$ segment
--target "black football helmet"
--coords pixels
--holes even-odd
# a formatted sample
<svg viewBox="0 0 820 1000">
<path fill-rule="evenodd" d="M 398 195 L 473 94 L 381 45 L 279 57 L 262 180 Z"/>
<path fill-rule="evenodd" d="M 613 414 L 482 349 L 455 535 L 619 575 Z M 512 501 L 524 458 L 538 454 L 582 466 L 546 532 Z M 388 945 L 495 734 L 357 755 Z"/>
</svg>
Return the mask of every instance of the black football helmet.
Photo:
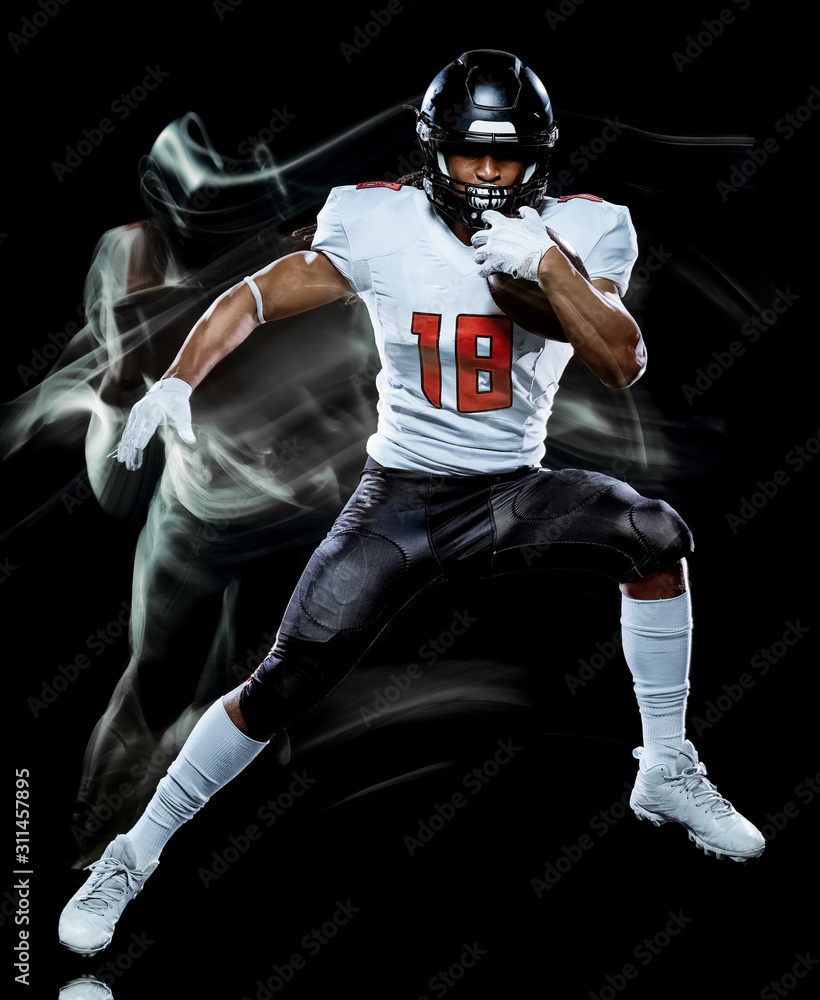
<svg viewBox="0 0 820 1000">
<path fill-rule="evenodd" d="M 490 208 L 512 215 L 521 206 L 537 207 L 545 198 L 550 155 L 558 134 L 549 97 L 541 80 L 513 54 L 493 49 L 467 51 L 443 69 L 428 87 L 417 115 L 416 133 L 424 156 L 423 183 L 428 199 L 441 213 L 471 229 L 482 228 L 481 213 Z M 483 144 L 498 158 L 523 162 L 525 169 L 522 181 L 510 187 L 455 183 L 447 172 L 447 156 L 451 154 L 469 155 Z"/>
</svg>

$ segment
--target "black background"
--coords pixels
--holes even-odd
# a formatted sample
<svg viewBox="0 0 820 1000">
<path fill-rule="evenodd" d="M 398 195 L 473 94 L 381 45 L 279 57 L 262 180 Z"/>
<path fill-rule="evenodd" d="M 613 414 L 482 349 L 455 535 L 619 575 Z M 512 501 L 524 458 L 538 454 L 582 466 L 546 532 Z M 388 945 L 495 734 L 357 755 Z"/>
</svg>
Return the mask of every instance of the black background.
<svg viewBox="0 0 820 1000">
<path fill-rule="evenodd" d="M 639 724 L 626 668 L 616 655 L 582 688 L 566 683 L 617 630 L 617 597 L 559 581 L 536 595 L 526 583 L 443 597 L 401 628 L 375 659 L 293 733 L 294 759 L 286 771 L 264 756 L 173 840 L 144 895 L 128 909 L 108 952 L 84 963 L 56 943 L 57 915 L 75 886 L 69 818 L 85 743 L 128 656 L 122 636 L 36 718 L 27 702 L 129 601 L 133 530 L 86 502 L 70 511 L 58 501 L 84 468 L 74 429 L 5 463 L 2 595 L 6 609 L 7 733 L 3 894 L 13 891 L 14 769 L 31 774 L 31 986 L 15 984 L 13 909 L 4 895 L 2 976 L 9 996 L 56 997 L 59 985 L 84 971 L 108 977 L 115 996 L 312 997 L 335 991 L 363 997 L 754 997 L 806 995 L 820 975 L 799 956 L 820 957 L 816 921 L 807 917 L 816 892 L 817 755 L 814 733 L 815 628 L 813 463 L 797 469 L 792 450 L 819 448 L 808 259 L 813 253 L 813 169 L 820 121 L 810 24 L 794 5 L 769 3 L 607 4 L 602 2 L 453 5 L 405 0 L 377 21 L 383 4 L 338 5 L 330 10 L 265 3 L 31 3 L 5 7 L 4 172 L 1 255 L 7 305 L 4 401 L 29 390 L 20 369 L 76 316 L 86 270 L 101 233 L 143 216 L 135 166 L 162 127 L 190 109 L 202 115 L 218 148 L 230 154 L 281 110 L 291 117 L 270 145 L 278 158 L 309 150 L 395 104 L 415 102 L 435 72 L 466 48 L 493 46 L 517 52 L 547 83 L 562 131 L 552 176 L 574 174 L 562 193 L 590 191 L 631 206 L 644 257 L 652 246 L 670 255 L 630 302 L 648 339 L 651 365 L 631 397 L 644 420 L 675 445 L 675 461 L 626 471 L 627 478 L 675 502 L 697 538 L 692 574 L 696 627 L 689 731 L 720 789 L 767 834 L 764 858 L 745 865 L 703 857 L 677 828 L 639 825 L 619 802 L 632 778 Z M 419 684 L 458 684 L 480 668 L 485 701 L 455 700 L 358 727 L 359 710 L 466 607 L 478 622 Z M 328 184 L 386 177 L 413 150 L 412 135 L 370 133 L 347 158 L 321 163 Z M 261 805 L 286 790 L 294 769 L 314 777 L 310 792 L 206 888 L 199 873 L 255 822 Z M 151 65 L 168 75 L 71 173 L 57 177 L 53 166 L 141 80 Z M 499 740 L 520 749 L 413 857 L 403 841 L 497 752 Z M 721 144 L 660 142 L 626 131 L 592 162 L 577 152 L 604 132 L 605 119 L 664 136 L 731 137 Z M 546 461 L 613 467 L 613 453 L 565 432 Z M 303 941 L 348 901 L 356 912 L 314 955 Z M 784 293 L 792 304 L 754 343 L 740 330 Z M 276 628 L 267 617 L 294 582 L 277 576 L 259 602 L 259 632 Z M 571 372 L 557 427 L 571 424 L 573 399 L 589 398 L 581 375 Z M 570 855 L 553 885 L 536 893 L 532 881 Z M 339 716 L 352 722 L 343 741 L 321 740 Z M 802 107 L 803 122 L 791 135 L 777 124 Z M 467 944 L 479 951 L 474 967 L 458 966 Z M 747 523 L 728 520 L 757 499 Z M 800 640 L 786 646 L 789 623 L 801 625 Z M 733 341 L 745 349 L 720 366 Z M 287 974 L 297 952 L 305 963 Z"/>
</svg>

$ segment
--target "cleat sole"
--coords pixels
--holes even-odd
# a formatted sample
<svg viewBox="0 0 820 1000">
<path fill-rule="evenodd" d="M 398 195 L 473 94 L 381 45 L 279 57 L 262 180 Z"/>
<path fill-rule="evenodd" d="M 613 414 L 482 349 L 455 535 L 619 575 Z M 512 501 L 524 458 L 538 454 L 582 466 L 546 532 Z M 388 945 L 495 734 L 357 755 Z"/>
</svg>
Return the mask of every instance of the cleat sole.
<svg viewBox="0 0 820 1000">
<path fill-rule="evenodd" d="M 723 852 L 700 841 L 694 832 L 687 829 L 688 839 L 707 857 L 713 857 L 720 861 L 727 857 L 735 862 L 742 863 L 759 857 L 763 854 L 765 847 L 747 854 L 732 854 Z M 639 821 L 648 820 L 654 827 L 659 828 L 666 823 L 666 819 L 642 810 L 638 807 L 632 806 L 632 810 Z"/>
</svg>

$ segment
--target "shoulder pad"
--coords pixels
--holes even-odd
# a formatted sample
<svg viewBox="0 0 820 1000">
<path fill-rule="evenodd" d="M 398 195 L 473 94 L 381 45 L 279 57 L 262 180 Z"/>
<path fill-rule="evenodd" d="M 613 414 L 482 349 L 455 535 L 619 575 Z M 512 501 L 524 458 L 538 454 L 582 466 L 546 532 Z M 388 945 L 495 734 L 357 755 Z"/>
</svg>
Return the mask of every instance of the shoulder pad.
<svg viewBox="0 0 820 1000">
<path fill-rule="evenodd" d="M 560 196 L 557 200 L 560 203 L 564 203 L 574 199 L 581 199 L 596 202 L 603 202 L 603 198 L 590 194 L 583 193 L 585 194 L 576 194 Z"/>
</svg>

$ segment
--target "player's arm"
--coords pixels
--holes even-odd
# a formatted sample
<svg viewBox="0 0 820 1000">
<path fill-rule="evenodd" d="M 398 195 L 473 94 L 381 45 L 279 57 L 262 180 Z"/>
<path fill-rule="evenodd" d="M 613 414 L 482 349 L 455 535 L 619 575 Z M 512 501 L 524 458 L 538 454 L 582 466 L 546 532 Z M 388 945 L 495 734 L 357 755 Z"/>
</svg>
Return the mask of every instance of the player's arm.
<svg viewBox="0 0 820 1000">
<path fill-rule="evenodd" d="M 281 258 L 252 276 L 259 299 L 258 304 L 250 285 L 243 280 L 220 295 L 194 325 L 172 363 L 160 379 L 132 409 L 117 451 L 117 458 L 131 470 L 139 469 L 143 452 L 159 424 L 165 421 L 173 425 L 182 439 L 194 443 L 189 400 L 192 391 L 219 362 L 244 342 L 259 325 L 318 308 L 352 293 L 351 286 L 324 254 L 304 250 Z"/>
<path fill-rule="evenodd" d="M 236 284 L 219 296 L 193 327 L 174 360 L 161 378 L 180 378 L 194 389 L 215 365 L 240 345 L 263 320 L 268 323 L 317 308 L 350 294 L 352 290 L 348 282 L 325 255 L 310 251 L 301 251 L 281 258 L 252 276 L 261 298 L 260 310 L 249 285 L 243 281 Z"/>
<path fill-rule="evenodd" d="M 611 388 L 625 388 L 633 384 L 642 374 L 646 366 L 646 349 L 639 326 L 622 304 L 615 283 L 606 279 L 586 280 L 556 246 L 544 253 L 539 263 L 537 275 L 538 285 L 548 300 L 577 356 L 602 383 Z"/>
<path fill-rule="evenodd" d="M 512 275 L 517 285 L 534 291 L 522 297 L 527 300 L 526 317 L 520 325 L 551 338 L 568 341 L 580 359 L 601 382 L 612 388 L 626 388 L 638 379 L 646 367 L 645 345 L 637 323 L 621 303 L 616 285 L 608 279 L 588 279 L 579 260 L 560 247 L 560 238 L 546 228 L 538 213 L 533 208 L 521 207 L 519 219 L 506 217 L 490 209 L 481 216 L 489 227 L 472 235 L 476 262 L 482 265 L 479 273 L 489 279 L 495 274 Z M 506 302 L 513 306 L 512 318 L 522 294 L 511 289 L 507 282 Z M 537 321 L 539 293 L 543 293 L 544 315 L 542 322 Z M 534 317 L 536 328 L 527 323 Z"/>
</svg>

